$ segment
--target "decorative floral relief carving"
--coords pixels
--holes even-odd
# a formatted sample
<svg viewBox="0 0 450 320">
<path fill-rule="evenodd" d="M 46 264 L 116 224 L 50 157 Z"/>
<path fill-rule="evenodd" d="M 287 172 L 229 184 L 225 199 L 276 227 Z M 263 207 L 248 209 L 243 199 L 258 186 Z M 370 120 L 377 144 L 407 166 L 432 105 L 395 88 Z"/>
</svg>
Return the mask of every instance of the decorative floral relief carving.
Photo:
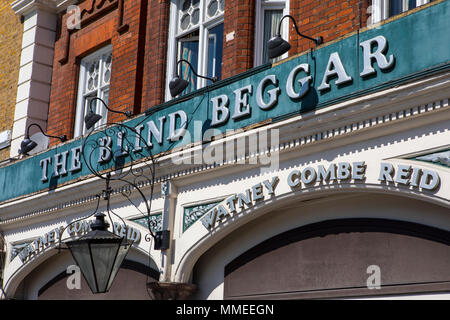
<svg viewBox="0 0 450 320">
<path fill-rule="evenodd" d="M 194 223 L 204 215 L 211 209 L 219 203 L 222 201 L 217 201 L 211 203 L 203 204 L 195 206 L 187 207 L 184 208 L 183 227 L 183 232 L 185 231 Z"/>
<path fill-rule="evenodd" d="M 435 163 L 449 167 L 450 167 L 450 150 L 449 150 L 441 152 L 437 152 L 421 156 L 413 158 L 415 160 L 430 162 Z"/>
<path fill-rule="evenodd" d="M 151 228 L 152 232 L 162 231 L 162 214 L 155 214 L 150 216 L 150 220 Z M 143 217 L 139 218 L 129 219 L 129 220 L 142 226 L 145 228 L 148 228 L 147 219 L 147 217 Z"/>
<path fill-rule="evenodd" d="M 28 242 L 18 244 L 14 244 L 11 248 L 10 261 L 11 261 L 24 249 L 29 246 L 32 242 L 32 241 Z"/>
</svg>

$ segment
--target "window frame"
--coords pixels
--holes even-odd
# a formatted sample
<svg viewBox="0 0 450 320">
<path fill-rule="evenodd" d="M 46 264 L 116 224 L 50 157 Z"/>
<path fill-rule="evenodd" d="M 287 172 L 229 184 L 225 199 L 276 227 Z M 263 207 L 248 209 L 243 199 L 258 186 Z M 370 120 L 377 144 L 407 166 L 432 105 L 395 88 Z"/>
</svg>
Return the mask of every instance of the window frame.
<svg viewBox="0 0 450 320">
<path fill-rule="evenodd" d="M 283 10 L 282 16 L 289 15 L 289 8 L 290 0 L 256 0 L 255 5 L 255 29 L 254 36 L 255 34 L 254 48 L 254 68 L 263 64 L 263 49 L 266 44 L 264 41 L 264 19 L 266 10 Z M 281 30 L 281 34 L 284 39 L 289 39 L 289 23 L 284 21 L 283 22 Z M 288 53 L 286 53 L 281 56 L 281 59 L 284 59 L 288 57 Z"/>
<path fill-rule="evenodd" d="M 85 130 L 84 119 L 86 112 L 86 98 L 94 92 L 87 93 L 83 92 L 86 85 L 87 76 L 86 78 L 87 66 L 100 57 L 110 54 L 112 55 L 112 45 L 109 44 L 81 59 L 78 77 L 78 87 L 75 118 L 74 131 L 74 138 L 85 135 L 90 131 L 100 126 L 107 123 L 107 110 L 100 101 L 97 101 L 95 110 L 92 110 L 96 113 L 102 115 L 102 119 L 98 122 L 95 125 L 91 130 Z M 104 62 L 103 58 L 100 58 L 99 74 L 101 75 L 98 86 L 96 90 L 96 96 L 104 100 L 105 92 L 110 92 L 110 86 L 111 76 L 108 84 L 106 85 L 102 84 L 103 80 L 103 66 Z M 112 60 L 111 62 L 111 74 L 112 72 Z"/>
<path fill-rule="evenodd" d="M 390 15 L 390 0 L 372 0 L 372 9 L 370 13 L 371 15 L 369 20 L 370 24 L 375 24 L 387 19 L 396 15 Z M 433 0 L 417 0 L 416 8 L 421 6 L 427 4 Z M 402 8 L 407 8 L 409 5 L 409 0 L 402 0 Z M 409 8 L 402 11 L 402 13 L 410 10 Z"/>
<path fill-rule="evenodd" d="M 200 16 L 198 25 L 181 32 L 178 32 L 179 22 L 179 12 L 180 10 L 178 4 L 183 2 L 179 0 L 172 0 L 170 4 L 170 13 L 169 36 L 167 56 L 166 81 L 165 100 L 168 101 L 174 98 L 170 95 L 169 84 L 175 74 L 176 74 L 177 62 L 181 54 L 181 46 L 177 45 L 180 39 L 198 30 L 199 31 L 198 40 L 199 38 L 198 59 L 198 70 L 194 71 L 200 75 L 207 75 L 208 69 L 208 44 L 209 30 L 210 30 L 219 25 L 224 23 L 224 12 L 218 16 L 211 18 L 206 17 L 206 12 L 207 0 L 200 0 L 199 10 L 200 8 Z M 197 90 L 207 85 L 208 81 L 209 80 L 197 77 Z M 180 67 L 178 64 L 178 71 Z"/>
</svg>

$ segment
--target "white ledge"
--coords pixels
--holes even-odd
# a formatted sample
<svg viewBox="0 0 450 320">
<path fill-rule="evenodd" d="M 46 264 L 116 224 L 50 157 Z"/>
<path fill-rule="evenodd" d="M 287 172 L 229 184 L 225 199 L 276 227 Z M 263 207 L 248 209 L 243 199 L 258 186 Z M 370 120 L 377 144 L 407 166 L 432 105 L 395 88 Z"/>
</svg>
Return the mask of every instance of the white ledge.
<svg viewBox="0 0 450 320">
<path fill-rule="evenodd" d="M 15 0 L 11 5 L 11 7 L 15 13 L 15 14 L 24 16 L 36 9 L 40 9 L 54 13 L 58 13 L 66 9 L 70 5 L 76 4 L 77 0 Z"/>
<path fill-rule="evenodd" d="M 11 140 L 11 131 L 9 130 L 5 130 L 7 131 L 0 132 L 0 150 L 10 146 Z"/>
</svg>

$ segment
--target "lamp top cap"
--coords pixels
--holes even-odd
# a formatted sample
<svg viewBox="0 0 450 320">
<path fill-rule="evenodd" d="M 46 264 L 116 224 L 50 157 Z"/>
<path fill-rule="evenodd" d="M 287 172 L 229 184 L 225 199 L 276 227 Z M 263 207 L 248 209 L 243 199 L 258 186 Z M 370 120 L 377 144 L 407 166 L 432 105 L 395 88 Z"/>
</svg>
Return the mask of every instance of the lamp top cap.
<svg viewBox="0 0 450 320">
<path fill-rule="evenodd" d="M 109 224 L 104 220 L 105 216 L 105 214 L 99 212 L 95 214 L 95 220 L 91 225 L 91 229 L 93 230 L 97 230 L 106 231 L 109 226 Z"/>
</svg>

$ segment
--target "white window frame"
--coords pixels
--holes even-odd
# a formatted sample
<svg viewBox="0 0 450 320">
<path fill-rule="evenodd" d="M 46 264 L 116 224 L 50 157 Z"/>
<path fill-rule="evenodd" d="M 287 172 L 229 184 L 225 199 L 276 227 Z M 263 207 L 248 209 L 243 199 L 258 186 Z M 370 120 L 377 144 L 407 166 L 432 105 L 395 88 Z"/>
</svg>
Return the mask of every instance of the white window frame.
<svg viewBox="0 0 450 320">
<path fill-rule="evenodd" d="M 255 10 L 255 34 L 254 49 L 254 67 L 261 65 L 263 62 L 263 49 L 268 43 L 264 43 L 264 10 L 283 10 L 283 16 L 289 14 L 289 0 L 256 0 Z M 281 31 L 281 35 L 285 41 L 289 39 L 289 21 L 283 21 Z M 284 59 L 288 57 L 288 53 L 286 53 L 281 56 L 281 59 Z"/>
<path fill-rule="evenodd" d="M 84 120 L 87 111 L 85 97 L 94 92 L 84 93 L 84 89 L 86 85 L 86 78 L 87 66 L 95 60 L 112 52 L 112 46 L 108 45 L 98 50 L 82 59 L 80 65 L 80 66 L 76 112 L 74 131 L 74 137 L 81 136 L 89 132 L 85 129 Z M 109 92 L 110 84 L 102 84 L 103 76 L 103 61 L 101 59 L 99 69 L 99 83 L 96 91 L 96 96 L 104 100 L 105 92 Z M 92 110 L 96 113 L 102 115 L 102 119 L 96 123 L 92 130 L 102 125 L 107 123 L 107 110 L 100 101 L 97 101 L 95 110 Z"/>
<path fill-rule="evenodd" d="M 207 62 L 208 60 L 207 54 L 208 46 L 208 31 L 224 22 L 224 14 L 213 18 L 203 18 L 206 14 L 206 8 L 207 0 L 200 0 L 200 18 L 198 26 L 189 29 L 183 32 L 178 33 L 178 26 L 179 8 L 178 6 L 179 0 L 171 0 L 170 9 L 169 39 L 168 46 L 166 77 L 166 92 L 165 97 L 166 101 L 173 99 L 169 90 L 169 84 L 176 72 L 177 60 L 180 55 L 181 48 L 178 45 L 178 39 L 191 33 L 199 29 L 198 70 L 195 70 L 196 73 L 203 76 L 207 74 L 208 68 Z M 206 86 L 208 80 L 198 77 L 197 78 L 197 90 L 205 86 Z"/>
<path fill-rule="evenodd" d="M 374 24 L 382 21 L 391 17 L 390 14 L 389 10 L 390 4 L 390 0 L 372 0 L 372 7 L 370 13 L 371 15 L 368 24 Z M 416 7 L 417 7 L 421 6 L 430 2 L 430 0 L 417 0 L 417 4 Z M 403 8 L 407 8 L 408 4 L 408 0 L 402 0 L 403 4 L 402 6 Z M 407 9 L 402 12 L 409 10 Z"/>
</svg>

